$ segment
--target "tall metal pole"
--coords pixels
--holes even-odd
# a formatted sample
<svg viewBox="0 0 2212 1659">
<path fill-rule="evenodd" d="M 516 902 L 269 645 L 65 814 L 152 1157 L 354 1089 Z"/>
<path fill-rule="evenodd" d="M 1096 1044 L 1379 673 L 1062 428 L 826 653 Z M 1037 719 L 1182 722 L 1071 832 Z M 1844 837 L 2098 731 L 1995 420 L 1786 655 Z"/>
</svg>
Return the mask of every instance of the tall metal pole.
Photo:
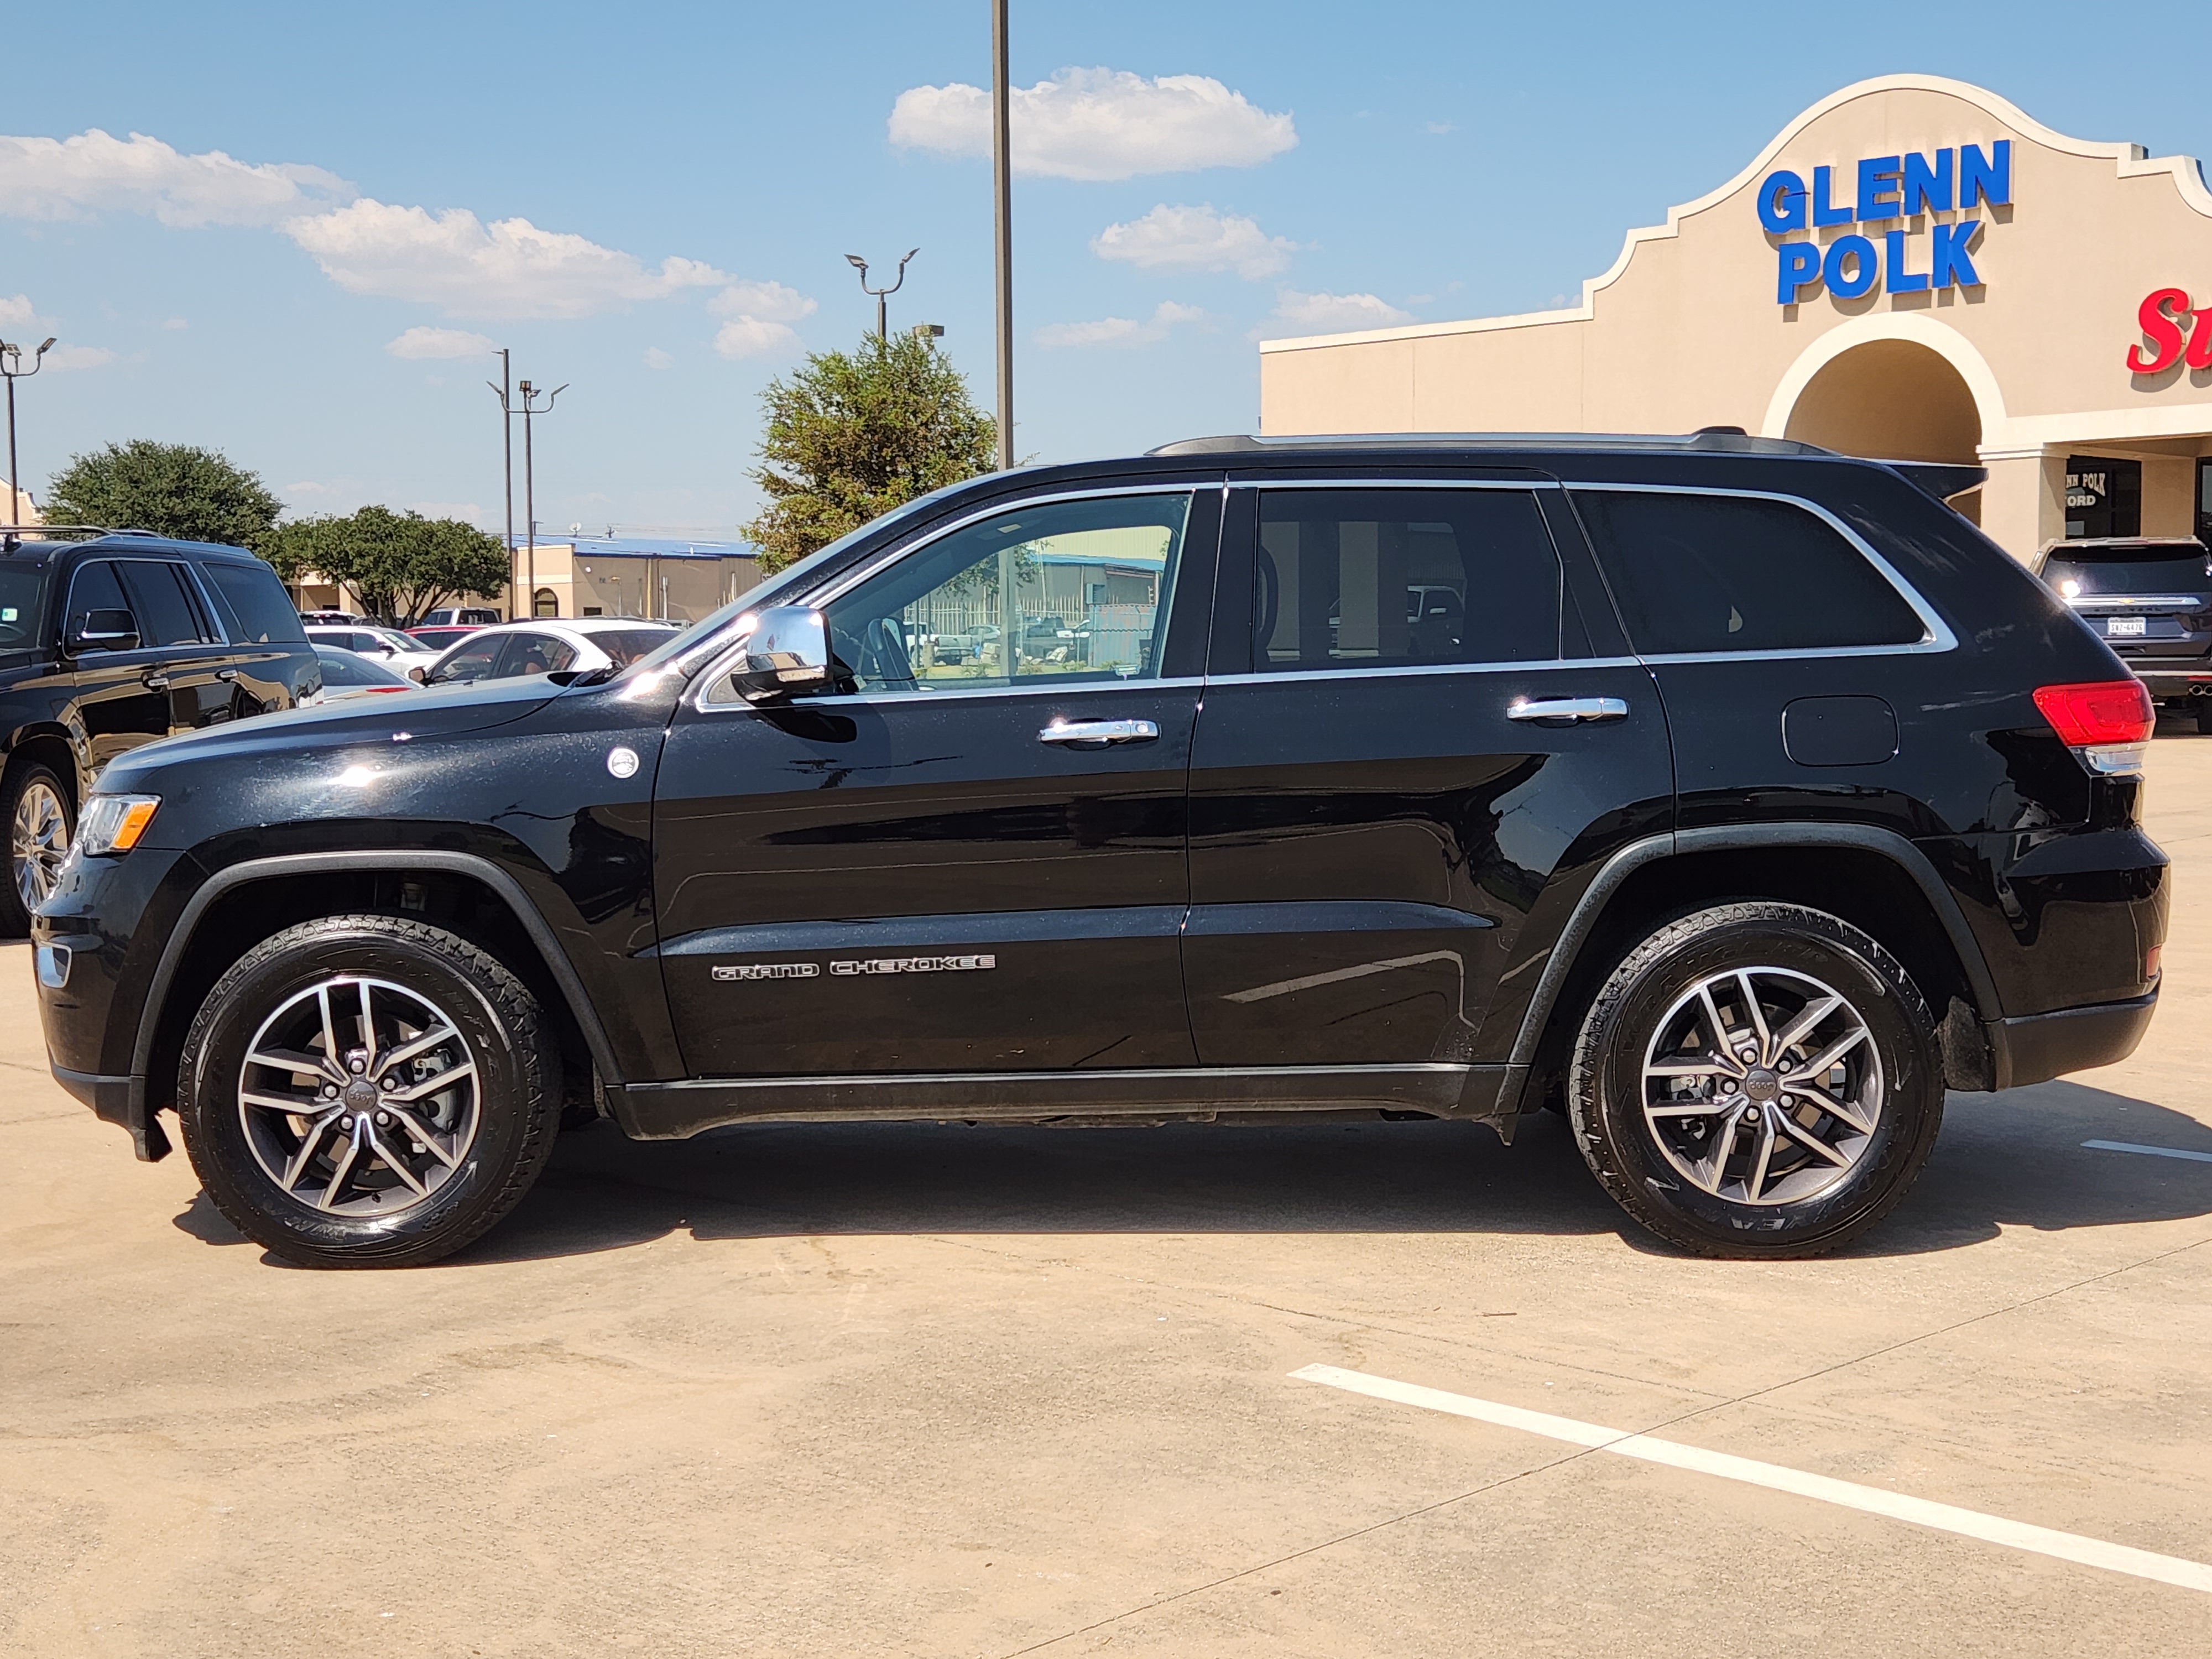
<svg viewBox="0 0 2212 1659">
<path fill-rule="evenodd" d="M 8 435 L 8 471 L 10 493 L 9 506 L 9 528 L 11 532 L 21 528 L 21 490 L 16 446 L 16 426 L 14 388 L 16 379 L 34 376 L 43 366 L 44 356 L 57 342 L 51 336 L 35 349 L 33 369 L 27 372 L 21 369 L 21 347 L 0 341 L 0 376 L 5 377 Z"/>
<path fill-rule="evenodd" d="M 503 496 L 505 514 L 505 540 L 508 579 L 510 621 L 517 620 L 514 601 L 517 592 L 513 505 L 512 412 L 510 404 L 511 354 L 508 349 L 501 349 L 502 368 L 500 392 L 502 410 L 503 467 Z"/>
<path fill-rule="evenodd" d="M 525 580 L 530 617 L 536 616 L 534 477 L 533 418 L 536 414 L 550 412 L 561 392 L 568 388 L 566 383 L 547 393 L 542 406 L 534 403 L 538 391 L 527 379 L 518 384 L 525 431 L 525 466 L 526 567 Z"/>
<path fill-rule="evenodd" d="M 996 299 L 998 465 L 1002 471 L 1014 465 L 1012 278 L 1011 211 L 1010 98 L 1008 72 L 1008 0 L 993 0 L 994 176 Z"/>
</svg>

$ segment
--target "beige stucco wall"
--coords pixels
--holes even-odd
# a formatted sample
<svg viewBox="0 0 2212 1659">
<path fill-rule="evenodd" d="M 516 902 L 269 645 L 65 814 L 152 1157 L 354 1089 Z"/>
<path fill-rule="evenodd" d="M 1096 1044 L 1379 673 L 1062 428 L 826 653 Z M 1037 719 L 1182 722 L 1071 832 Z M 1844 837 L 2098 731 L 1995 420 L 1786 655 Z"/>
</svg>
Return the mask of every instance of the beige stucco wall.
<svg viewBox="0 0 2212 1659">
<path fill-rule="evenodd" d="M 1669 214 L 1666 225 L 1631 232 L 1615 267 L 1586 284 L 1581 305 L 1560 311 L 1261 343 L 1261 428 L 1269 434 L 1356 431 L 1688 431 L 1703 425 L 1734 425 L 1775 437 L 1836 423 L 1808 385 L 1879 400 L 1883 382 L 1895 386 L 1893 419 L 1859 412 L 1856 452 L 1921 459 L 1965 441 L 1993 469 L 1981 507 L 1985 527 L 2023 556 L 2059 532 L 2063 520 L 2048 462 L 2081 452 L 2145 459 L 2145 533 L 2188 532 L 2191 456 L 2212 450 L 2212 373 L 2179 367 L 2154 378 L 2131 375 L 2124 361 L 2145 295 L 2172 285 L 2212 307 L 2212 199 L 2194 161 L 2146 159 L 2139 147 L 2075 140 L 2048 130 L 1989 91 L 1933 77 L 1892 76 L 1844 89 L 1805 112 L 1728 185 Z M 1821 288 L 1801 304 L 1777 304 L 1777 243 L 1757 217 L 1759 185 L 1776 168 L 1834 167 L 1838 200 L 1852 196 L 1858 160 L 2002 140 L 2013 141 L 2012 205 L 1798 234 L 1825 244 L 1844 234 L 1907 230 L 1910 270 L 1929 270 L 1930 221 L 1980 217 L 1985 228 L 1972 254 L 1983 287 L 1839 301 Z M 1979 433 L 1929 417 L 1930 399 L 1950 399 Z M 1848 356 L 1861 348 L 1892 356 L 1881 372 Z"/>
</svg>

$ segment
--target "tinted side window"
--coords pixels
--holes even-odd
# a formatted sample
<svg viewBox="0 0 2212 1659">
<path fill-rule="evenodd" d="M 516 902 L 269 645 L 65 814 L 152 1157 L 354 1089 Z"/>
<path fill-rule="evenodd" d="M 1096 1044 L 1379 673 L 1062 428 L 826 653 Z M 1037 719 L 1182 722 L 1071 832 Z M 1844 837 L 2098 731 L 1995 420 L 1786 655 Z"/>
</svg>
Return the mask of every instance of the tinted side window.
<svg viewBox="0 0 2212 1659">
<path fill-rule="evenodd" d="M 1833 527 L 1802 507 L 1772 500 L 1663 492 L 1591 491 L 1573 497 L 1620 605 L 1633 648 L 1646 654 L 1828 648 L 1906 644 L 1922 640 L 1927 629 L 1893 584 Z"/>
<path fill-rule="evenodd" d="M 454 651 L 434 668 L 428 677 L 428 684 L 436 684 L 471 681 L 489 677 L 496 667 L 501 650 L 511 636 L 495 634 L 483 636 Z"/>
<path fill-rule="evenodd" d="M 180 566 L 167 562 L 131 560 L 118 562 L 138 623 L 142 646 L 154 647 L 203 642 L 208 631 L 185 586 L 186 578 Z"/>
<path fill-rule="evenodd" d="M 66 629 L 70 632 L 82 631 L 87 614 L 96 610 L 131 610 L 132 603 L 125 597 L 112 562 L 95 560 L 80 566 L 73 575 L 67 607 Z"/>
<path fill-rule="evenodd" d="M 223 619 L 234 642 L 299 645 L 307 641 L 298 614 L 274 570 L 265 567 L 210 562 L 201 567 L 219 605 L 226 610 Z"/>
<path fill-rule="evenodd" d="M 1255 669 L 1260 672 L 1548 659 L 1559 654 L 1562 572 L 1533 493 L 1523 489 L 1275 489 L 1261 494 L 1254 574 Z"/>
</svg>

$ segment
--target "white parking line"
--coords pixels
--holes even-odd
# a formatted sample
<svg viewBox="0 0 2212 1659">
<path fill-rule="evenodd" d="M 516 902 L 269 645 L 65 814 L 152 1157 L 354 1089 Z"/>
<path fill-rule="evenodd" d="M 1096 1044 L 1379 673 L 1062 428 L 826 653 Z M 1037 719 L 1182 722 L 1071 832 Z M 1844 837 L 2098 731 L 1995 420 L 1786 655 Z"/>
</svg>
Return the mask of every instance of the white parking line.
<svg viewBox="0 0 2212 1659">
<path fill-rule="evenodd" d="M 1293 1377 L 1358 1394 L 1486 1422 L 1583 1447 L 1800 1495 L 1929 1528 L 2206 1593 L 2212 1593 L 2212 1565 L 2010 1520 L 1887 1491 L 1614 1429 L 1328 1365 L 1313 1364 L 1289 1374 Z"/>
<path fill-rule="evenodd" d="M 2131 1143 L 2093 1139 L 2081 1143 L 2083 1148 L 2112 1151 L 2163 1157 L 2171 1158 L 2212 1163 L 2212 1153 Z"/>
</svg>

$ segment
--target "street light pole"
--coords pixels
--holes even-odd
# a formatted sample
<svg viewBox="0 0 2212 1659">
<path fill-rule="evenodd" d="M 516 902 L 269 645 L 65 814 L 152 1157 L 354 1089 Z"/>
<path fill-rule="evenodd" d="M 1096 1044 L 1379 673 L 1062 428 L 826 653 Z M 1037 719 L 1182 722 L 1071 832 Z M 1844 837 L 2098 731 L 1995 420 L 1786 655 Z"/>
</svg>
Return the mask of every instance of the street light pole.
<svg viewBox="0 0 2212 1659">
<path fill-rule="evenodd" d="M 514 531 L 511 377 L 510 350 L 503 348 L 499 352 L 502 367 L 501 382 L 490 386 L 499 398 L 502 410 L 503 467 L 503 495 L 505 511 L 505 537 L 511 612 L 514 610 L 519 590 Z M 510 614 L 509 621 L 520 619 Z"/>
<path fill-rule="evenodd" d="M 992 21 L 995 298 L 997 356 L 997 419 L 998 464 L 1001 471 L 1013 466 L 1013 356 L 1010 113 L 1008 39 L 1008 0 L 993 0 Z"/>
<path fill-rule="evenodd" d="M 887 341 L 887 316 L 886 296 L 899 290 L 902 285 L 905 266 L 920 250 L 916 248 L 910 250 L 898 263 L 896 280 L 889 287 L 881 289 L 869 288 L 867 282 L 868 264 L 859 256 L 848 253 L 846 257 L 848 262 L 857 269 L 864 293 L 875 297 L 877 301 L 877 332 L 879 342 Z"/>
<path fill-rule="evenodd" d="M 526 532 L 527 551 L 526 585 L 529 596 L 529 614 L 535 617 L 535 565 L 534 466 L 533 459 L 532 423 L 535 415 L 550 412 L 558 396 L 568 388 L 567 383 L 545 394 L 543 404 L 535 403 L 538 392 L 527 379 L 518 385 L 525 431 Z"/>
<path fill-rule="evenodd" d="M 11 532 L 21 528 L 21 489 L 17 456 L 15 387 L 16 379 L 33 377 L 42 367 L 44 356 L 57 341 L 51 336 L 35 349 L 33 368 L 26 372 L 20 368 L 21 346 L 0 341 L 0 374 L 6 379 L 6 414 L 8 431 L 8 464 L 10 495 L 9 506 L 9 527 Z"/>
</svg>

